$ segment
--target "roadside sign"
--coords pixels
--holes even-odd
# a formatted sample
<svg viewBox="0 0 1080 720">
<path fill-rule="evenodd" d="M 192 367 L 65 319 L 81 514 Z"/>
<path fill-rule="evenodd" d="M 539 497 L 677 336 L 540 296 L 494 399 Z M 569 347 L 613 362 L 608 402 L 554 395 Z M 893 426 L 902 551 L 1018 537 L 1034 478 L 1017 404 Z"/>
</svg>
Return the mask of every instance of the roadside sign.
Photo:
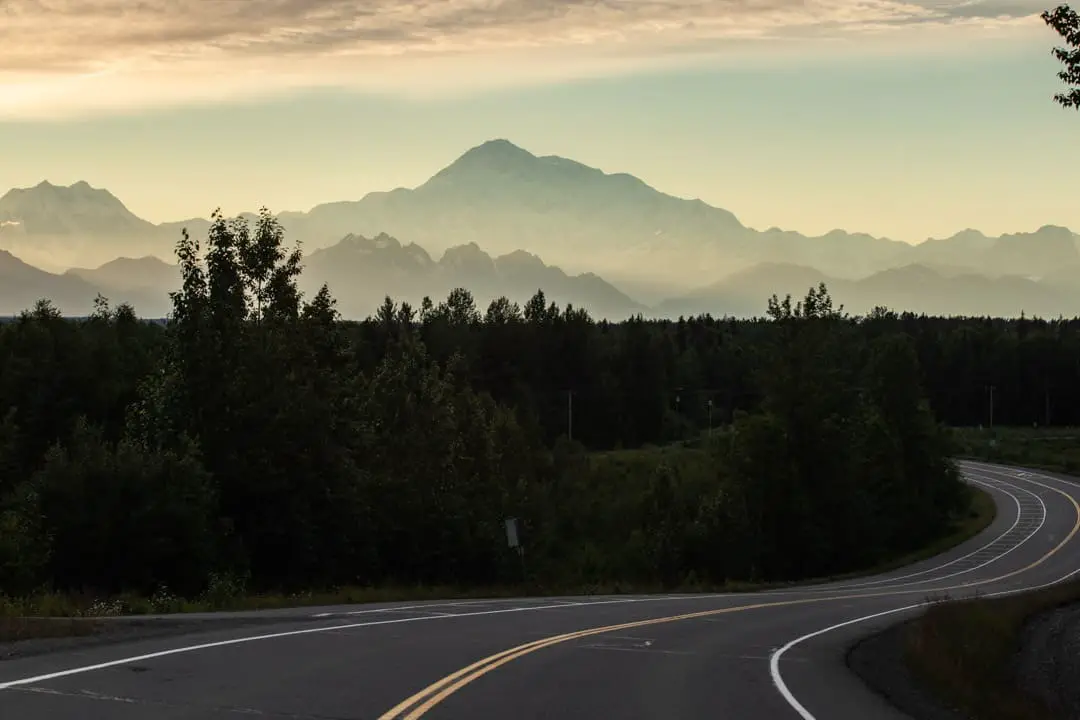
<svg viewBox="0 0 1080 720">
<path fill-rule="evenodd" d="M 517 518 L 506 518 L 505 524 L 508 547 L 512 548 L 516 548 L 520 546 L 517 525 Z"/>
</svg>

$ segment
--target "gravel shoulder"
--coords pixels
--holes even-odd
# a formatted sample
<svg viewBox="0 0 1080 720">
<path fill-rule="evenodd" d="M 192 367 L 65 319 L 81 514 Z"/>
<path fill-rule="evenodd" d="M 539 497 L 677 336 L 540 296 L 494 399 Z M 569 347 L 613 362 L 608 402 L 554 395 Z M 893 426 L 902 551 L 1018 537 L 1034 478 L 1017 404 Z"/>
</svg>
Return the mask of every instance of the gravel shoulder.
<svg viewBox="0 0 1080 720">
<path fill-rule="evenodd" d="M 1080 604 L 1070 604 L 1035 616 L 1025 624 L 1022 634 L 1022 643 L 1014 662 L 1012 670 L 1020 686 L 1043 701 L 1052 711 L 1055 718 L 1080 718 Z"/>
</svg>

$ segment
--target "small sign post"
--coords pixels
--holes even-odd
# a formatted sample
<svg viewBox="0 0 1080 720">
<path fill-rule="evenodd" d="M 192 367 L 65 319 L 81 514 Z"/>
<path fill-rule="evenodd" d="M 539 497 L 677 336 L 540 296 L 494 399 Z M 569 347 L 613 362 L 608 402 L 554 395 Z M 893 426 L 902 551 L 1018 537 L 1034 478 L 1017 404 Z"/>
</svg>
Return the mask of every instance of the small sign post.
<svg viewBox="0 0 1080 720">
<path fill-rule="evenodd" d="M 506 518 L 505 525 L 508 547 L 512 549 L 516 549 L 521 563 L 523 582 L 527 579 L 524 555 L 524 550 L 519 538 L 517 522 L 517 518 Z"/>
<path fill-rule="evenodd" d="M 517 518 L 507 518 L 505 521 L 505 525 L 508 545 L 511 549 L 520 547 L 519 539 L 517 529 Z"/>
</svg>

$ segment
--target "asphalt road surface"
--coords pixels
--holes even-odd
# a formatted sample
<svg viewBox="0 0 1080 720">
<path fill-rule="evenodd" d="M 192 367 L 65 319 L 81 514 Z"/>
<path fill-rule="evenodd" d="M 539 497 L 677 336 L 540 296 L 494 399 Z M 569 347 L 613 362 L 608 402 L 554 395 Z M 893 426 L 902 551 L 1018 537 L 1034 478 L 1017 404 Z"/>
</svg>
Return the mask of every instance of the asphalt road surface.
<svg viewBox="0 0 1080 720">
<path fill-rule="evenodd" d="M 4 720 L 136 720 L 282 718 L 298 720 L 487 719 L 651 719 L 894 720 L 905 717 L 864 686 L 844 665 L 843 652 L 853 639 L 917 612 L 929 598 L 1008 593 L 1062 581 L 1080 573 L 1080 486 L 1060 476 L 968 462 L 960 464 L 967 478 L 991 492 L 999 507 L 998 517 L 986 532 L 944 555 L 886 575 L 789 590 L 757 593 L 529 599 L 411 603 L 274 611 L 261 626 L 96 646 L 0 662 L 0 717 Z"/>
</svg>

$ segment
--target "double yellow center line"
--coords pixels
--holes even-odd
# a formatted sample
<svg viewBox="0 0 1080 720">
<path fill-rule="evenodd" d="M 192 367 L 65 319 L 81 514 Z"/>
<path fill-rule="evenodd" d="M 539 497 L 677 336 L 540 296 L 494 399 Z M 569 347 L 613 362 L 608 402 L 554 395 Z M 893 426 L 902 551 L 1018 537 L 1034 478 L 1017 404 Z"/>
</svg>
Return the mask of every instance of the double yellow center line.
<svg viewBox="0 0 1080 720">
<path fill-rule="evenodd" d="M 407 698 L 380 716 L 378 720 L 417 720 L 452 694 L 486 674 L 521 657 L 550 646 L 594 635 L 616 631 L 764 608 L 853 599 L 887 597 L 922 592 L 927 592 L 927 588 L 840 595 L 758 603 L 624 623 L 582 630 L 549 637 L 514 647 L 487 657 L 449 675 Z M 1026 478 L 1029 482 L 1060 494 L 1071 504 L 1076 515 L 1075 523 L 1068 535 L 1047 553 L 1026 566 L 997 577 L 936 589 L 938 593 L 998 582 L 1030 570 L 1044 563 L 1066 545 L 1080 530 L 1080 504 L 1069 494 L 1057 488 Z M 922 586 L 934 581 L 930 579 L 918 582 Z"/>
</svg>

